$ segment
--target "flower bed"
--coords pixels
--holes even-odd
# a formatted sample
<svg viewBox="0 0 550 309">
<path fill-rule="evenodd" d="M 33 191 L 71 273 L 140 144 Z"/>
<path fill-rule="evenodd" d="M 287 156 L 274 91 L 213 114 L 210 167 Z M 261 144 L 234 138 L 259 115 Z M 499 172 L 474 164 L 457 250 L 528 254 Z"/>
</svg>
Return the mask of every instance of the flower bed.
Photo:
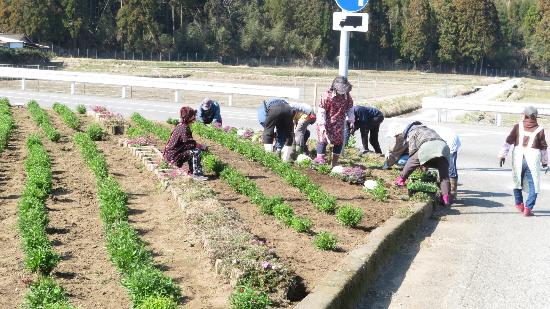
<svg viewBox="0 0 550 309">
<path fill-rule="evenodd" d="M 287 304 L 289 295 L 293 294 L 296 287 L 295 275 L 284 266 L 277 258 L 272 250 L 266 247 L 264 242 L 256 238 L 246 230 L 235 211 L 223 207 L 214 197 L 213 192 L 199 183 L 186 176 L 186 172 L 181 169 L 159 169 L 161 165 L 156 165 L 152 169 L 171 192 L 185 214 L 193 223 L 192 228 L 196 236 L 201 242 L 217 273 L 230 280 L 236 288 L 230 300 L 234 308 L 245 308 L 248 301 L 258 302 L 263 299 L 270 303 L 281 305 Z M 273 215 L 273 208 L 281 203 L 279 198 L 268 198 L 249 180 L 239 175 L 234 169 L 230 169 L 210 154 L 206 154 L 204 161 L 205 167 L 222 173 L 234 186 L 255 196 L 256 200 L 263 203 L 264 209 L 268 209 Z M 134 155 L 142 159 L 145 164 L 160 157 L 160 152 L 152 147 L 142 147 L 130 144 L 128 139 L 121 144 L 129 147 Z M 291 215 L 296 227 L 298 221 L 304 220 Z"/>
<path fill-rule="evenodd" d="M 36 101 L 31 100 L 27 105 L 32 118 L 39 127 L 41 127 L 45 134 L 50 140 L 55 142 L 59 141 L 61 135 L 53 126 L 46 111 L 41 108 Z"/>
<path fill-rule="evenodd" d="M 85 161 L 96 176 L 98 188 L 98 197 L 100 204 L 100 215 L 107 239 L 107 249 L 114 264 L 123 276 L 122 283 L 129 291 L 134 307 L 138 307 L 153 302 L 161 302 L 168 303 L 168 308 L 175 308 L 175 304 L 181 297 L 181 290 L 171 279 L 167 277 L 155 266 L 151 253 L 146 250 L 145 245 L 140 239 L 137 233 L 128 222 L 128 215 L 127 196 L 114 178 L 109 175 L 106 160 L 89 136 L 83 133 L 77 133 L 74 137 L 74 142 L 78 146 Z"/>
<path fill-rule="evenodd" d="M 58 114 L 59 114 L 66 125 L 75 130 L 79 130 L 81 125 L 81 123 L 78 117 L 66 106 L 56 102 L 56 103 L 53 104 L 53 110 Z"/>
<path fill-rule="evenodd" d="M 0 99 L 0 154 L 3 151 L 7 143 L 9 136 L 14 124 L 13 118 L 10 109 L 10 105 L 8 99 Z"/>
<path fill-rule="evenodd" d="M 52 175 L 50 159 L 38 135 L 30 135 L 27 140 L 28 157 L 25 163 L 26 183 L 18 205 L 19 215 L 18 225 L 25 257 L 25 266 L 32 272 L 40 275 L 38 280 L 32 284 L 30 290 L 26 296 L 26 305 L 30 308 L 70 308 L 66 295 L 61 287 L 49 276 L 60 260 L 59 254 L 55 253 L 46 233 L 46 228 L 48 224 L 48 215 L 46 210 L 45 201 L 52 189 Z"/>
</svg>

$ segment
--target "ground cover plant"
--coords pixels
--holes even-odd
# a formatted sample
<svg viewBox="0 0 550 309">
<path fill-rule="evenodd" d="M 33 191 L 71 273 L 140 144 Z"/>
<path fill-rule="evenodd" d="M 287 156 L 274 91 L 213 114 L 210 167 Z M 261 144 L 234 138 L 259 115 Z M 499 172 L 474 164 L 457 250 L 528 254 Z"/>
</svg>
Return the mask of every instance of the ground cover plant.
<svg viewBox="0 0 550 309">
<path fill-rule="evenodd" d="M 6 145 L 11 131 L 13 127 L 14 123 L 10 108 L 9 100 L 4 98 L 0 100 L 0 152 L 1 154 Z"/>
<path fill-rule="evenodd" d="M 27 104 L 29 112 L 31 113 L 31 116 L 37 125 L 42 128 L 43 131 L 47 138 L 55 142 L 59 141 L 61 135 L 52 125 L 47 112 L 40 107 L 37 102 L 32 100 Z"/>
<path fill-rule="evenodd" d="M 307 196 L 308 199 L 321 211 L 328 213 L 334 213 L 337 207 L 335 197 L 330 195 L 325 192 L 317 185 L 310 181 L 308 177 L 293 169 L 291 165 L 282 161 L 273 154 L 265 152 L 262 147 L 246 139 L 238 138 L 236 134 L 228 133 L 222 130 L 217 129 L 211 126 L 195 123 L 192 128 L 194 132 L 201 136 L 214 141 L 242 155 L 251 160 L 259 163 L 268 168 L 284 179 L 289 184 L 295 187 Z"/>
<path fill-rule="evenodd" d="M 146 249 L 145 245 L 128 221 L 128 214 L 127 197 L 117 181 L 109 175 L 107 164 L 103 155 L 97 148 L 93 140 L 87 134 L 77 133 L 74 137 L 74 141 L 80 150 L 85 161 L 96 176 L 98 187 L 98 197 L 100 205 L 100 216 L 102 220 L 107 240 L 107 249 L 112 261 L 123 276 L 122 283 L 129 291 L 134 307 L 140 307 L 146 300 L 148 305 L 157 301 L 150 298 L 163 298 L 157 302 L 163 304 L 166 297 L 176 303 L 181 297 L 181 290 L 172 280 L 164 275 L 159 269 L 155 267 L 151 253 Z"/>
<path fill-rule="evenodd" d="M 81 126 L 81 122 L 79 118 L 75 115 L 73 111 L 71 110 L 66 106 L 56 102 L 56 103 L 53 104 L 53 109 L 56 113 L 60 115 L 64 123 L 72 129 L 75 130 L 79 130 Z"/>
<path fill-rule="evenodd" d="M 25 162 L 26 183 L 18 205 L 19 216 L 18 223 L 19 231 L 25 256 L 25 265 L 30 271 L 39 275 L 38 280 L 32 284 L 30 290 L 25 297 L 26 301 L 25 305 L 31 308 L 70 308 L 64 290 L 49 276 L 60 260 L 59 254 L 55 253 L 46 233 L 46 228 L 48 224 L 48 217 L 45 202 L 52 189 L 52 173 L 50 159 L 38 135 L 32 134 L 27 140 L 28 157 Z"/>
<path fill-rule="evenodd" d="M 260 207 L 260 213 L 268 215 L 272 215 L 284 225 L 292 228 L 298 232 L 305 233 L 310 232 L 313 224 L 309 219 L 296 216 L 291 206 L 283 202 L 282 198 L 278 197 L 268 197 L 258 188 L 254 182 L 241 174 L 235 169 L 223 163 L 211 153 L 206 153 L 203 157 L 205 168 L 217 174 L 239 193 L 251 198 L 252 202 Z"/>
</svg>

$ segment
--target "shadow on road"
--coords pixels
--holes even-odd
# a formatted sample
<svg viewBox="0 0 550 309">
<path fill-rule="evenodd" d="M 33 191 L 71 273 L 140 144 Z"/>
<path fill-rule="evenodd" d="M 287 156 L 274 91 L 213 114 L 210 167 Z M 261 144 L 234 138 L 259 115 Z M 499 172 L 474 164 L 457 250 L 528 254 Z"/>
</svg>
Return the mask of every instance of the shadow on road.
<svg viewBox="0 0 550 309">
<path fill-rule="evenodd" d="M 388 308 L 391 302 L 392 295 L 398 291 L 405 278 L 405 276 L 413 261 L 420 250 L 421 244 L 424 240 L 432 235 L 441 219 L 443 215 L 458 213 L 456 210 L 451 209 L 435 212 L 432 216 L 420 229 L 417 233 L 410 235 L 408 239 L 404 239 L 401 246 L 397 250 L 378 271 L 378 278 L 373 282 L 365 293 L 362 299 L 356 308 L 364 309 L 379 308 Z"/>
</svg>

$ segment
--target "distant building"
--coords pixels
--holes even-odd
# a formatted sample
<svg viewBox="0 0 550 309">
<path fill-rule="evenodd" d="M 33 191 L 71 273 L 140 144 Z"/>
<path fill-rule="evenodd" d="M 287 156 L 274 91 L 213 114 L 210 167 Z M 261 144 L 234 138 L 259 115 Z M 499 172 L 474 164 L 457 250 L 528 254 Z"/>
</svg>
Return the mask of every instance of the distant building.
<svg viewBox="0 0 550 309">
<path fill-rule="evenodd" d="M 23 34 L 8 34 L 0 33 L 0 47 L 8 48 L 13 49 L 25 48 L 40 49 L 48 49 L 49 47 L 34 43 L 27 36 Z"/>
</svg>

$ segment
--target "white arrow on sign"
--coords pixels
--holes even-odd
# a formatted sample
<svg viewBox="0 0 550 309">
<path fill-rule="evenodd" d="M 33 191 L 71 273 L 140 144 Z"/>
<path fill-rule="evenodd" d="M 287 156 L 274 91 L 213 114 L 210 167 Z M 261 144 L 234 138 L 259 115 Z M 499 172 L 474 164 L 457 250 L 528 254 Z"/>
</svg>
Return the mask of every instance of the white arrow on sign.
<svg viewBox="0 0 550 309">
<path fill-rule="evenodd" d="M 359 0 L 358 2 L 358 6 L 361 7 L 364 5 L 364 0 Z"/>
</svg>

